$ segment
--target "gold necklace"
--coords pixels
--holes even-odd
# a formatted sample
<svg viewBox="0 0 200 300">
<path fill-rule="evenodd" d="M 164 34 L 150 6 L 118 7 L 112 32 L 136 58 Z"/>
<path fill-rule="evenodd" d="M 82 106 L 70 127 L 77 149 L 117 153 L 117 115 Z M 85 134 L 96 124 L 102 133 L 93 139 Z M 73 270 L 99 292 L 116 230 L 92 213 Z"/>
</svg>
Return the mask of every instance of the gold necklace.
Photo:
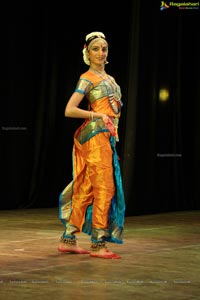
<svg viewBox="0 0 200 300">
<path fill-rule="evenodd" d="M 113 87 L 114 85 L 115 87 L 116 83 L 112 77 L 108 75 L 105 71 L 101 71 L 91 68 L 89 69 L 91 70 L 101 78 L 108 81 Z"/>
<path fill-rule="evenodd" d="M 115 92 L 110 93 L 109 91 L 108 93 L 108 98 L 111 106 L 113 110 L 116 115 L 120 113 L 121 109 L 121 108 L 123 104 L 120 98 L 121 98 L 121 94 L 119 98 L 117 97 Z M 104 71 L 102 72 L 97 70 L 90 67 L 90 70 L 94 72 L 94 73 L 105 81 L 107 81 L 112 88 L 114 92 L 117 86 L 117 85 L 114 79 L 110 76 Z M 115 103 L 115 101 L 119 103 L 119 105 Z M 106 87 L 106 88 L 108 92 L 107 85 Z"/>
<path fill-rule="evenodd" d="M 90 69 L 88 70 L 90 70 L 102 78 L 104 77 L 101 77 L 107 75 L 105 71 L 103 70 L 104 71 L 100 71 L 90 67 Z"/>
</svg>

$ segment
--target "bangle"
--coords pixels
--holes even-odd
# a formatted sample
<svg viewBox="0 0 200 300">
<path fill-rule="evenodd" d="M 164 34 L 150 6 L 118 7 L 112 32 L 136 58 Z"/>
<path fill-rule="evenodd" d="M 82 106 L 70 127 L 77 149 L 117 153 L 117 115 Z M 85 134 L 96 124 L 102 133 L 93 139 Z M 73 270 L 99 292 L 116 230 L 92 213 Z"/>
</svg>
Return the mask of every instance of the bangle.
<svg viewBox="0 0 200 300">
<path fill-rule="evenodd" d="M 90 112 L 90 119 L 93 120 L 93 113 L 95 112 L 91 111 Z"/>
</svg>

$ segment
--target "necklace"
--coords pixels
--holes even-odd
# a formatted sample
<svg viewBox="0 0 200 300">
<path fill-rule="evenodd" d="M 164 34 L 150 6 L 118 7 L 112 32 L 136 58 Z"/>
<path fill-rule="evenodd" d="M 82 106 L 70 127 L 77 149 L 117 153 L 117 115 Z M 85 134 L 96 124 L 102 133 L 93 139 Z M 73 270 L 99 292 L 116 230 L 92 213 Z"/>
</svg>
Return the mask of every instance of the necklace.
<svg viewBox="0 0 200 300">
<path fill-rule="evenodd" d="M 96 74 L 100 77 L 103 78 L 102 76 L 103 76 L 107 75 L 105 71 L 103 70 L 104 71 L 100 71 L 96 69 L 90 67 L 90 69 L 88 70 L 90 70 Z"/>
<path fill-rule="evenodd" d="M 102 78 L 107 91 L 109 102 L 111 106 L 112 109 L 116 115 L 119 114 L 123 105 L 122 101 L 121 100 L 121 93 L 120 89 L 118 85 L 112 76 L 108 75 L 105 71 L 101 71 L 91 68 L 90 69 L 91 71 L 101 78 Z"/>
</svg>

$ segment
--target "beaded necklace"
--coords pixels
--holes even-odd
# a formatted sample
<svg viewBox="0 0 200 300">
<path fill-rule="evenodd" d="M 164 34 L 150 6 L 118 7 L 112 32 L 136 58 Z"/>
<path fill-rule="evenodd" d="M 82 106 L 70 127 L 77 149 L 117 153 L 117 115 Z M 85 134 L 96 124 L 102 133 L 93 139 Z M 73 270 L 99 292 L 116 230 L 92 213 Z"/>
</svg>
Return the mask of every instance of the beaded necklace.
<svg viewBox="0 0 200 300">
<path fill-rule="evenodd" d="M 119 90 L 119 87 L 114 79 L 114 78 L 107 74 L 106 74 L 105 70 L 103 73 L 95 69 L 91 68 L 89 69 L 94 72 L 96 74 L 101 78 L 103 79 L 107 91 L 109 102 L 110 104 L 112 109 L 116 115 L 120 113 L 121 112 L 121 108 L 123 105 L 122 101 L 121 100 L 121 94 Z M 108 90 L 110 89 L 111 91 Z"/>
</svg>

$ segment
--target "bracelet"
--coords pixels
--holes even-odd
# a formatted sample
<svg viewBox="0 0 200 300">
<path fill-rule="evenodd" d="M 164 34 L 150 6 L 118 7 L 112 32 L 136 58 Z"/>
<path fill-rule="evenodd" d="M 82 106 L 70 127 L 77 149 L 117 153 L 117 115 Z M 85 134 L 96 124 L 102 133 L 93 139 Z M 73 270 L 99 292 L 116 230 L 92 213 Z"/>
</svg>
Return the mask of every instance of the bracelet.
<svg viewBox="0 0 200 300">
<path fill-rule="evenodd" d="M 93 120 L 93 113 L 95 112 L 91 111 L 90 112 L 90 120 Z"/>
</svg>

